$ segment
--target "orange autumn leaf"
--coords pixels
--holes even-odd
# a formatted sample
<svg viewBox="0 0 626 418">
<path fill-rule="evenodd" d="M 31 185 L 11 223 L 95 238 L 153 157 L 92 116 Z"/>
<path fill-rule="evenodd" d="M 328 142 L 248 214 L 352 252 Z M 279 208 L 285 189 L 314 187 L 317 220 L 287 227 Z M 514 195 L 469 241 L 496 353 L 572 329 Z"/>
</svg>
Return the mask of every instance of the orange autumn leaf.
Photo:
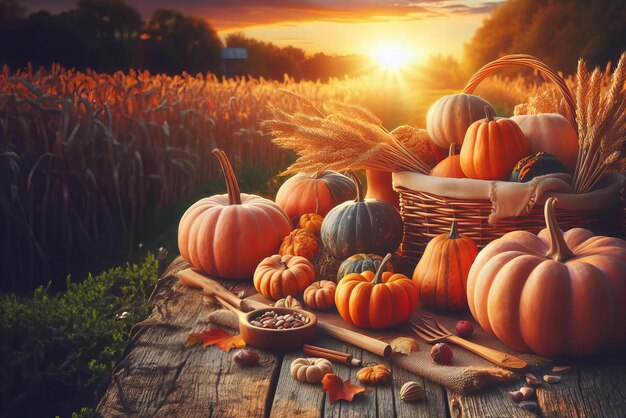
<svg viewBox="0 0 626 418">
<path fill-rule="evenodd" d="M 214 345 L 226 352 L 228 352 L 233 348 L 241 348 L 245 346 L 245 342 L 239 333 L 232 336 L 222 329 L 214 327 L 203 332 L 190 334 L 186 343 L 186 347 L 192 347 L 202 341 L 204 348 Z"/>
<path fill-rule="evenodd" d="M 351 402 L 355 395 L 367 391 L 363 387 L 352 384 L 349 379 L 344 382 L 341 378 L 334 374 L 328 373 L 322 379 L 322 392 L 328 392 L 329 398 L 331 404 L 338 400 L 342 399 Z"/>
</svg>

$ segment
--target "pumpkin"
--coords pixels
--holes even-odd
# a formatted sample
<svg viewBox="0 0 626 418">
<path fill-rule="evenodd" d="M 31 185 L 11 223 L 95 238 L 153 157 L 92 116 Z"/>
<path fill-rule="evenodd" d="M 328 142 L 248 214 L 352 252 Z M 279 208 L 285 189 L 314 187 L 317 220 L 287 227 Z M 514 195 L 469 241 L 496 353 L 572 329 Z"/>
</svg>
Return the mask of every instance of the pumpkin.
<svg viewBox="0 0 626 418">
<path fill-rule="evenodd" d="M 510 232 L 489 244 L 480 252 L 469 273 L 467 288 L 470 311 L 481 327 L 518 351 L 531 351 L 546 356 L 565 356 L 580 357 L 600 351 L 622 347 L 626 342 L 626 246 L 626 241 L 616 238 L 598 236 L 586 229 L 574 228 L 563 233 L 557 224 L 554 206 L 557 200 L 551 196 L 544 204 L 546 228 L 537 235 L 522 230 Z"/>
<path fill-rule="evenodd" d="M 460 155 L 460 161 L 461 169 L 467 177 L 486 180 L 500 180 L 507 179 L 512 169 L 519 160 L 528 154 L 528 144 L 522 132 L 515 122 L 506 118 L 500 118 L 494 119 L 494 114 L 490 107 L 485 108 L 486 119 L 475 122 L 468 128 Z"/>
<path fill-rule="evenodd" d="M 374 254 L 368 254 L 360 253 L 351 256 L 343 261 L 338 268 L 337 277 L 337 281 L 341 280 L 345 276 L 352 273 L 361 273 L 365 271 L 369 271 L 376 272 L 380 266 L 383 259 L 381 256 Z M 392 264 L 389 262 L 384 265 L 384 271 L 394 272 Z"/>
<path fill-rule="evenodd" d="M 241 193 L 231 165 L 223 151 L 214 148 L 213 152 L 218 159 L 226 182 L 227 194 L 204 198 L 193 204 L 183 215 L 180 221 L 178 231 L 178 245 L 181 256 L 196 268 L 210 275 L 231 279 L 245 279 L 251 277 L 260 261 L 275 253 L 283 237 L 291 232 L 291 222 L 285 212 L 272 201 L 255 195 Z"/>
<path fill-rule="evenodd" d="M 350 173 L 357 190 L 357 198 L 353 201 L 345 202 L 331 210 L 324 219 L 321 230 L 321 239 L 326 250 L 336 258 L 343 259 L 357 253 L 383 253 L 395 251 L 402 239 L 403 229 L 402 219 L 397 209 L 384 201 L 372 200 L 364 200 L 360 181 L 357 177 Z"/>
<path fill-rule="evenodd" d="M 439 177 L 456 178 L 464 178 L 466 177 L 461 168 L 460 163 L 460 155 L 455 154 L 456 143 L 450 145 L 448 157 L 440 162 L 431 170 L 430 175 Z"/>
<path fill-rule="evenodd" d="M 321 215 L 314 213 L 307 214 L 303 214 L 300 218 L 298 223 L 298 227 L 309 231 L 318 236 L 320 235 L 320 231 L 323 218 Z"/>
<path fill-rule="evenodd" d="M 554 173 L 567 173 L 567 169 L 554 155 L 542 152 L 525 157 L 516 164 L 510 176 L 509 181 L 516 182 L 527 182 L 538 176 Z"/>
<path fill-rule="evenodd" d="M 423 255 L 416 267 L 412 277 L 419 290 L 421 302 L 426 308 L 439 311 L 458 311 L 467 308 L 466 284 L 470 268 L 478 252 L 477 246 L 471 238 L 459 234 L 456 221 L 453 221 L 449 234 L 441 234 L 432 239 L 427 245 Z"/>
<path fill-rule="evenodd" d="M 289 217 L 294 218 L 298 220 L 301 215 L 309 213 L 315 213 L 325 216 L 332 208 L 345 201 L 354 199 L 356 195 L 355 187 L 352 181 L 342 174 L 332 171 L 325 171 L 312 174 L 299 173 L 285 181 L 278 190 L 275 201 L 286 212 Z"/>
<path fill-rule="evenodd" d="M 442 97 L 432 105 L 428 111 L 426 125 L 428 134 L 435 144 L 441 148 L 447 149 L 453 142 L 460 146 L 463 144 L 466 132 L 470 125 L 476 121 L 482 119 L 485 114 L 485 107 L 488 107 L 494 114 L 495 111 L 488 102 L 478 96 L 467 94 L 455 94 Z"/>
<path fill-rule="evenodd" d="M 517 123 L 529 143 L 529 153 L 534 154 L 542 151 L 555 155 L 559 160 L 563 162 L 570 172 L 574 171 L 576 164 L 579 150 L 578 137 L 576 131 L 570 122 L 566 118 L 559 114 L 555 113 L 544 113 L 533 115 L 520 115 L 510 118 Z"/>
<path fill-rule="evenodd" d="M 356 374 L 356 378 L 360 381 L 364 383 L 376 385 L 376 384 L 385 383 L 390 381 L 392 377 L 391 369 L 384 365 L 378 364 L 379 365 L 370 366 L 361 368 Z"/>
<path fill-rule="evenodd" d="M 333 373 L 332 363 L 328 360 L 323 358 L 298 358 L 292 362 L 290 371 L 293 378 L 300 382 L 307 383 L 316 383 L 320 382 L 326 374 Z"/>
<path fill-rule="evenodd" d="M 298 228 L 293 231 L 283 239 L 279 249 L 279 254 L 282 255 L 290 254 L 304 257 L 311 261 L 314 259 L 318 249 L 317 237 L 311 232 L 305 229 Z"/>
<path fill-rule="evenodd" d="M 336 286 L 334 282 L 327 280 L 322 280 L 313 283 L 308 287 L 304 291 L 303 299 L 307 306 L 317 310 L 324 310 L 329 309 L 335 306 L 334 301 Z"/>
<path fill-rule="evenodd" d="M 303 257 L 291 255 L 273 255 L 261 261 L 254 273 L 254 285 L 257 291 L 266 297 L 275 300 L 298 294 L 314 281 L 316 276 L 313 265 L 307 259 Z"/>
<path fill-rule="evenodd" d="M 410 278 L 404 275 L 384 271 L 384 266 L 391 259 L 391 254 L 387 254 L 376 273 L 369 271 L 361 273 L 353 273 L 346 276 L 338 283 L 335 295 L 335 304 L 343 320 L 360 328 L 373 329 L 384 329 L 398 325 L 408 320 L 416 308 L 419 300 L 418 290 Z"/>
</svg>

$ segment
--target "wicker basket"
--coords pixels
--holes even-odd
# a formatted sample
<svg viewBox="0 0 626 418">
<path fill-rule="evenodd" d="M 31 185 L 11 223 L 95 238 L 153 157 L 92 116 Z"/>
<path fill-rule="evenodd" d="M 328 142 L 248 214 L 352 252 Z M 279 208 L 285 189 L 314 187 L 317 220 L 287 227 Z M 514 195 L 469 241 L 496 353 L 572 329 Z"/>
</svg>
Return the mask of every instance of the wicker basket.
<svg viewBox="0 0 626 418">
<path fill-rule="evenodd" d="M 490 224 L 488 220 L 492 210 L 492 202 L 488 198 L 471 200 L 452 197 L 398 187 L 401 211 L 404 223 L 404 235 L 401 248 L 402 254 L 413 262 L 417 262 L 421 256 L 427 243 L 435 236 L 449 232 L 451 221 L 456 219 L 460 232 L 474 239 L 480 249 L 508 232 L 521 229 L 536 233 L 545 227 L 542 202 L 537 202 L 529 214 L 525 216 L 502 219 Z M 555 84 L 565 99 L 565 116 L 577 130 L 574 98 L 564 81 L 556 72 L 532 56 L 524 55 L 509 55 L 487 64 L 472 77 L 465 88 L 464 93 L 471 94 L 479 84 L 495 70 L 512 65 L 519 65 L 529 67 L 538 71 L 546 78 Z M 557 217 L 561 228 L 565 230 L 575 227 L 583 227 L 602 234 L 617 235 L 622 228 L 626 231 L 626 214 L 622 204 L 616 204 L 601 211 L 593 212 L 557 209 Z"/>
</svg>

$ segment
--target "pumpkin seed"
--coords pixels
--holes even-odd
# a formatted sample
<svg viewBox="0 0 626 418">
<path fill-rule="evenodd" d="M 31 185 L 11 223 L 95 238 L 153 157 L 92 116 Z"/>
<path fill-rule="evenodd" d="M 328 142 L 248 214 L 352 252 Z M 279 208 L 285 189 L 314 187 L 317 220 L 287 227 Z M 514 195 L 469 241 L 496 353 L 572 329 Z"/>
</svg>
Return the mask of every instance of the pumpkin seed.
<svg viewBox="0 0 626 418">
<path fill-rule="evenodd" d="M 561 376 L 553 375 L 544 375 L 543 378 L 547 383 L 552 383 L 550 384 L 558 383 L 562 380 Z"/>
<path fill-rule="evenodd" d="M 552 372 L 559 373 L 568 373 L 570 370 L 571 372 L 571 366 L 555 366 L 552 368 Z"/>
</svg>

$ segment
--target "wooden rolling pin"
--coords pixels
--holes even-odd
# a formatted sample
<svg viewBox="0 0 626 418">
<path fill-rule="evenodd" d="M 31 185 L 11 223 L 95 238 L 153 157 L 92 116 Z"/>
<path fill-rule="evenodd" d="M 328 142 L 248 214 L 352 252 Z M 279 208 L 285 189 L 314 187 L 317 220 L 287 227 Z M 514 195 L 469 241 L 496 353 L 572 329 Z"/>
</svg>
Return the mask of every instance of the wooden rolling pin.
<svg viewBox="0 0 626 418">
<path fill-rule="evenodd" d="M 192 269 L 186 269 L 181 271 L 177 274 L 182 284 L 188 287 L 195 288 L 202 288 L 205 294 L 218 297 L 225 300 L 235 307 L 244 311 L 265 308 L 271 305 L 251 300 L 242 300 L 230 292 L 215 280 L 211 279 Z M 389 357 L 392 351 L 391 346 L 387 343 L 360 333 L 349 330 L 326 322 L 318 319 L 317 327 L 320 332 L 325 335 L 330 336 L 355 346 L 382 357 Z"/>
</svg>

